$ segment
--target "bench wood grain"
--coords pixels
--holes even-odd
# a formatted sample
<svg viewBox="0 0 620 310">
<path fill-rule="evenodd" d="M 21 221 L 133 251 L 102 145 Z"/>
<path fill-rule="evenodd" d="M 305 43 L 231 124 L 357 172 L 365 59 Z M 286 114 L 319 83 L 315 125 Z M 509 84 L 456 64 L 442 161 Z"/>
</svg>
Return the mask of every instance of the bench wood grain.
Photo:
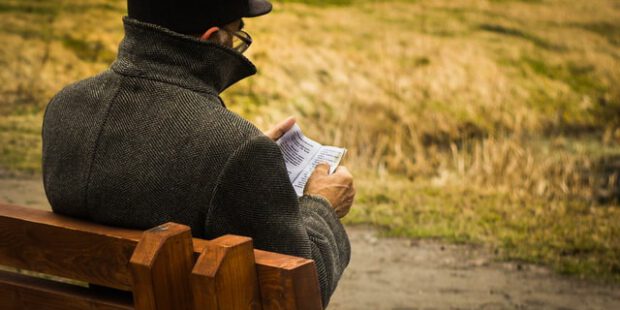
<svg viewBox="0 0 620 310">
<path fill-rule="evenodd" d="M 110 227 L 58 215 L 51 212 L 0 203 L 0 265 L 12 267 L 81 281 L 104 287 L 133 292 L 135 303 L 131 307 L 138 309 L 167 309 L 157 305 L 174 305 L 175 309 L 204 309 L 203 304 L 213 309 L 322 309 L 316 268 L 312 260 L 253 249 L 249 238 L 237 236 L 224 236 L 210 241 L 194 238 L 186 226 L 171 223 L 146 231 Z M 23 296 L 44 296 L 51 301 L 51 289 L 56 283 L 43 285 L 41 281 L 37 280 L 41 287 L 34 285 L 19 286 L 15 277 L 0 284 L 0 296 L 6 295 L 8 301 L 19 290 Z M 92 294 L 77 288 L 73 298 L 80 301 L 71 306 L 86 305 L 84 309 L 105 309 L 105 303 L 93 304 Z M 65 300 L 69 294 L 59 289 L 59 300 Z M 117 305 L 122 308 L 128 305 Z"/>
</svg>

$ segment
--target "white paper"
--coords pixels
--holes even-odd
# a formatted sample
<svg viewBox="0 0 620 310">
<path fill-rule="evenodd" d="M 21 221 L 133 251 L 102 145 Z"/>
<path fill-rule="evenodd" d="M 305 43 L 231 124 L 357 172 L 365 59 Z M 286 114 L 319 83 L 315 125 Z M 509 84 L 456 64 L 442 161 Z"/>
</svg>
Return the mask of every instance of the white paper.
<svg viewBox="0 0 620 310">
<path fill-rule="evenodd" d="M 298 126 L 294 125 L 291 129 L 280 138 L 277 142 L 283 154 L 289 177 L 298 196 L 302 196 L 307 181 L 317 165 L 321 163 L 328 163 L 330 166 L 330 174 L 334 172 L 338 166 L 342 158 L 346 153 L 346 149 L 332 146 L 323 146 L 317 142 L 305 137 Z"/>
</svg>

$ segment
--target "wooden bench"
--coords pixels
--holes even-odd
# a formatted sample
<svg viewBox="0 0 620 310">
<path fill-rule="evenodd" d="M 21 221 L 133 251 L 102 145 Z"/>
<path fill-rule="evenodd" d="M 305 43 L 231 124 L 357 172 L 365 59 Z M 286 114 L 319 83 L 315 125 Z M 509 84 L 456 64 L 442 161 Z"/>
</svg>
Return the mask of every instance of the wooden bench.
<svg viewBox="0 0 620 310">
<path fill-rule="evenodd" d="M 114 228 L 57 215 L 51 212 L 10 205 L 0 204 L 0 264 L 10 271 L 0 271 L 0 309 L 322 309 L 316 269 L 313 261 L 254 249 L 250 238 L 228 235 L 209 241 L 193 238 L 189 227 L 173 223 L 169 223 L 144 231 Z"/>
</svg>

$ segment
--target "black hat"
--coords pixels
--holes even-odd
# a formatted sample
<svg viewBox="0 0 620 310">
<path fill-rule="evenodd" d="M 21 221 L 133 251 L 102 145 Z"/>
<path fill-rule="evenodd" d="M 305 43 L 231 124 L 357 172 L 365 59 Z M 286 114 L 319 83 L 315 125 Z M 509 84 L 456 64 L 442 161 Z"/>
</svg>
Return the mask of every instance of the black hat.
<svg viewBox="0 0 620 310">
<path fill-rule="evenodd" d="M 155 24 L 183 34 L 199 34 L 214 26 L 222 26 L 244 17 L 254 17 L 266 14 L 270 12 L 272 8 L 271 3 L 265 0 L 128 0 L 128 13 L 129 17 L 145 22 Z"/>
</svg>

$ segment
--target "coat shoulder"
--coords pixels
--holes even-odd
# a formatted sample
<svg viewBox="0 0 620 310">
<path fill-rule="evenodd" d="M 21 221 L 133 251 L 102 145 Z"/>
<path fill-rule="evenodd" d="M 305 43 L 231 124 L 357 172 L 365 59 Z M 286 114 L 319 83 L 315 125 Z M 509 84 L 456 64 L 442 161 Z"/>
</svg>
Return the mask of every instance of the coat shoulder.
<svg viewBox="0 0 620 310">
<path fill-rule="evenodd" d="M 78 97 L 82 103 L 86 99 L 95 99 L 105 94 L 107 89 L 119 85 L 119 78 L 117 74 L 110 70 L 107 70 L 97 75 L 75 82 L 66 86 L 62 89 L 52 98 L 50 102 L 52 106 L 57 102 L 75 102 Z"/>
</svg>

